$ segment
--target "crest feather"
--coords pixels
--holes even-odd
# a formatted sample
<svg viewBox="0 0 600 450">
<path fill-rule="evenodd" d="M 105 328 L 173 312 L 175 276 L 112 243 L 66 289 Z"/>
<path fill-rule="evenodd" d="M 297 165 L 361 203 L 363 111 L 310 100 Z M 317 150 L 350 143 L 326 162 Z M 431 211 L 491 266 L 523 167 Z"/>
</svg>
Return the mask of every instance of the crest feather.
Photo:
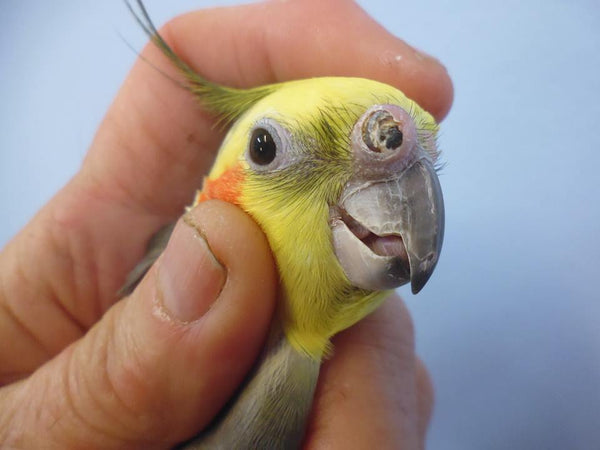
<svg viewBox="0 0 600 450">
<path fill-rule="evenodd" d="M 162 37 L 156 28 L 141 0 L 135 0 L 138 10 L 134 8 L 129 0 L 125 0 L 126 5 L 140 26 L 150 39 L 177 68 L 185 78 L 184 87 L 190 90 L 201 104 L 219 117 L 219 122 L 225 125 L 232 123 L 257 102 L 276 90 L 276 85 L 268 85 L 247 89 L 232 88 L 209 81 L 200 75 L 178 56 Z"/>
</svg>

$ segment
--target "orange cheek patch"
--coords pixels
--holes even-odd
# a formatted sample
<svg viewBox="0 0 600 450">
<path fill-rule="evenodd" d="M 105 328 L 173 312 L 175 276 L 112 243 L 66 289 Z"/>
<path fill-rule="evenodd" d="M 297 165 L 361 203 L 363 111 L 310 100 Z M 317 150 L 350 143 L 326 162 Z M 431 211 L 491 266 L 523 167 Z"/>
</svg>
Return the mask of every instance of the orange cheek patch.
<svg viewBox="0 0 600 450">
<path fill-rule="evenodd" d="M 212 180 L 205 177 L 202 190 L 197 193 L 194 204 L 211 199 L 219 199 L 239 206 L 239 200 L 241 193 L 241 187 L 245 176 L 241 164 L 236 164 L 224 172 L 219 178 Z"/>
</svg>

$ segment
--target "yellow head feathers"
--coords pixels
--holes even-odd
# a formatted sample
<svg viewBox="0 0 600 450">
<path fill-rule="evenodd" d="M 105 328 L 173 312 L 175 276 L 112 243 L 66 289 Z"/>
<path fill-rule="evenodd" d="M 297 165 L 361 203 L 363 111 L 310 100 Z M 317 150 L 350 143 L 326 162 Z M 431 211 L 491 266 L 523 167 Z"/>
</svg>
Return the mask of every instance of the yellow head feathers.
<svg viewBox="0 0 600 450">
<path fill-rule="evenodd" d="M 384 297 L 384 293 L 357 288 L 348 280 L 334 252 L 330 222 L 330 210 L 339 200 L 342 191 L 357 169 L 350 141 L 354 124 L 365 111 L 377 104 L 395 104 L 414 114 L 414 121 L 429 133 L 435 133 L 437 126 L 431 117 L 399 91 L 387 85 L 364 79 L 330 77 L 282 83 L 270 94 L 259 100 L 234 123 L 223 143 L 206 184 L 239 183 L 238 196 L 234 201 L 254 218 L 266 234 L 277 262 L 281 279 L 283 296 L 279 312 L 286 336 L 297 349 L 317 358 L 325 352 L 332 335 L 356 322 L 374 309 Z M 265 130 L 273 140 L 277 151 L 272 161 L 264 165 L 253 161 L 252 148 L 256 130 Z M 234 182 L 231 173 L 239 173 Z"/>
</svg>

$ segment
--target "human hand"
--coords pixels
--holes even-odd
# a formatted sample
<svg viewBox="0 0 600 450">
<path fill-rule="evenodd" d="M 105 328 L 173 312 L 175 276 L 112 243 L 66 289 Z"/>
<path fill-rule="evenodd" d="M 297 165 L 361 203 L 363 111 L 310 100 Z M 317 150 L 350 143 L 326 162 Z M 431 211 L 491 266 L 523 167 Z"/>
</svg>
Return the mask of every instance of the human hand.
<svg viewBox="0 0 600 450">
<path fill-rule="evenodd" d="M 276 295 L 276 273 L 266 240 L 254 222 L 238 209 L 222 202 L 207 202 L 194 209 L 188 222 L 180 221 L 165 253 L 132 295 L 117 304 L 115 293 L 141 254 L 149 237 L 162 225 L 175 219 L 200 185 L 222 136 L 213 130 L 213 118 L 198 108 L 192 96 L 141 61 L 135 65 L 101 126 L 79 173 L 5 248 L 0 256 L 0 391 L 0 445 L 33 448 L 166 448 L 197 433 L 210 421 L 236 389 L 259 352 L 273 312 Z M 386 33 L 352 2 L 308 0 L 260 4 L 187 14 L 172 21 L 161 32 L 181 57 L 209 79 L 241 87 L 320 75 L 364 76 L 395 85 L 440 119 L 451 103 L 451 84 L 442 66 Z M 415 448 L 422 444 L 431 405 L 431 389 L 427 375 L 414 353 L 411 321 L 400 300 L 393 300 L 352 328 L 335 337 L 335 356 L 324 364 L 307 433 L 306 446 Z M 158 50 L 149 45 L 142 56 L 177 77 Z M 198 270 L 204 277 L 190 277 Z"/>
</svg>

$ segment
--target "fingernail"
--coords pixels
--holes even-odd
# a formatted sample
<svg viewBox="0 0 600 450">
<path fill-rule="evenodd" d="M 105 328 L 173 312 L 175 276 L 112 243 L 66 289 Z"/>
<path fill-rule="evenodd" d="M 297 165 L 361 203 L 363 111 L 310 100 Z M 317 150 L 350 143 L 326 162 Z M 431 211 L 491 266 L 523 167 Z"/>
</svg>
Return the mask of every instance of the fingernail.
<svg viewBox="0 0 600 450">
<path fill-rule="evenodd" d="M 160 261 L 158 269 L 158 288 L 164 308 L 169 315 L 177 320 L 184 322 L 192 322 L 203 316 L 215 301 L 220 293 L 226 278 L 226 271 L 212 253 L 208 244 L 199 229 L 190 221 L 184 219 L 183 223 L 178 225 Z"/>
</svg>

